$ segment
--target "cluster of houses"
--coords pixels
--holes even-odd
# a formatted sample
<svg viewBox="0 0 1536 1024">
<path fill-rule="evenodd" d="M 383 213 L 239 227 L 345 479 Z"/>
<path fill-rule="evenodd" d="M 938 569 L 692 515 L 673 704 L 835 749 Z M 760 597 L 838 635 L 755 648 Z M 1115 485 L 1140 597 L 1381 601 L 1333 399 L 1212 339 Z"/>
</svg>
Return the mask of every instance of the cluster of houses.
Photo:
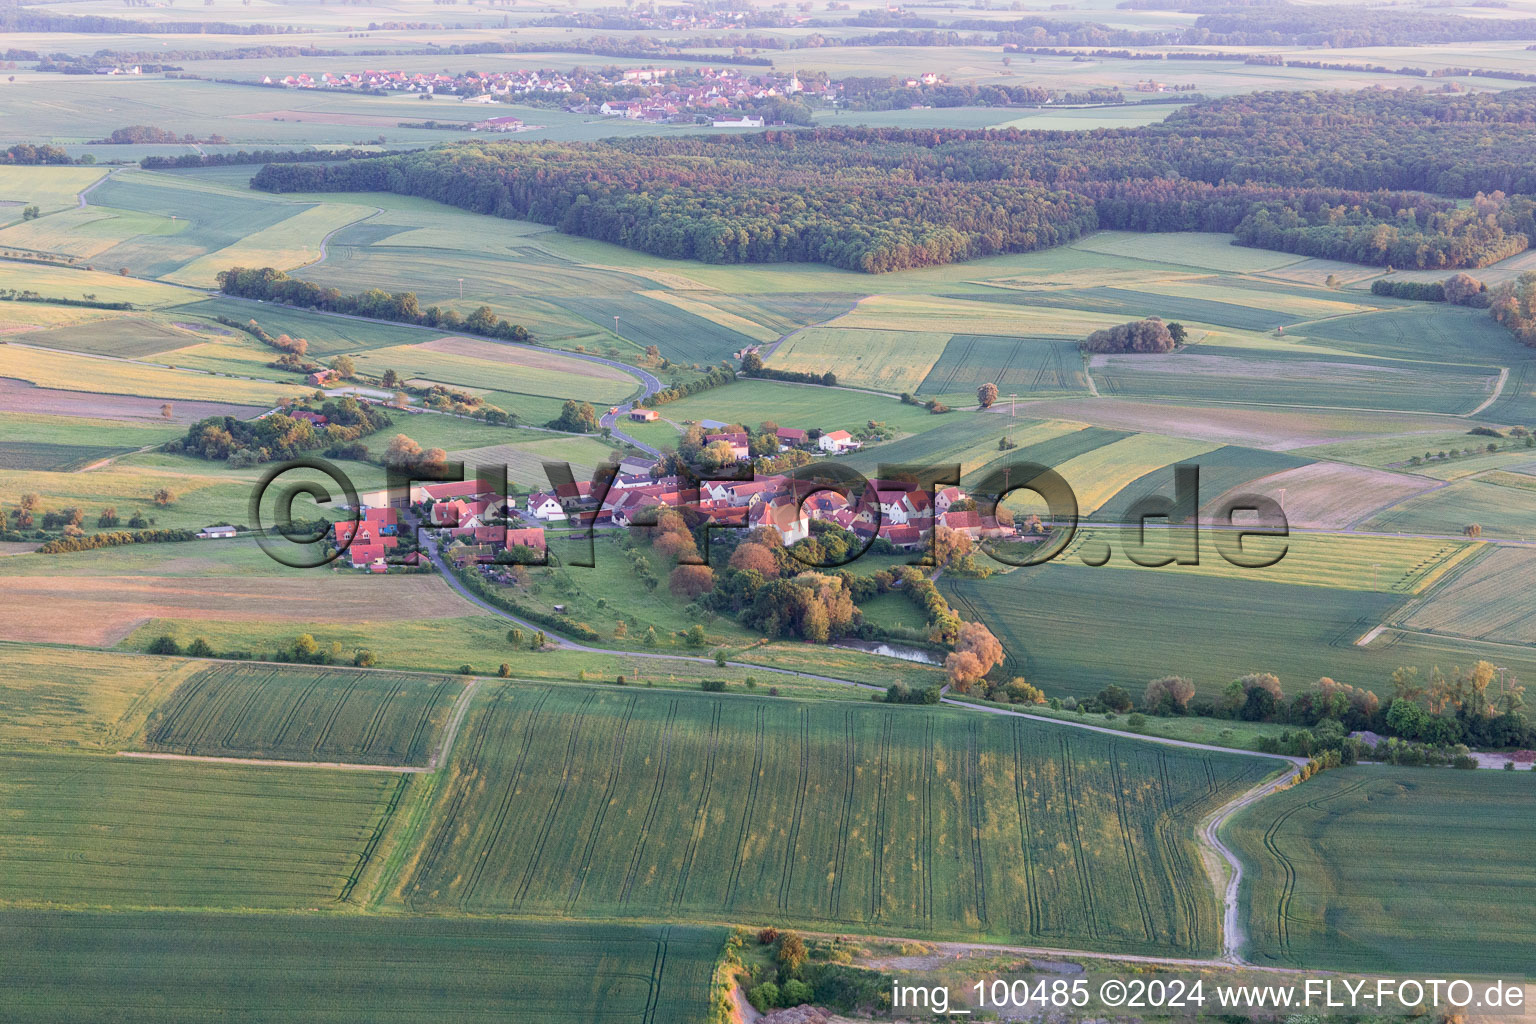
<svg viewBox="0 0 1536 1024">
<path fill-rule="evenodd" d="M 702 481 L 693 492 L 677 476 L 659 475 L 641 459 L 623 462 L 600 506 L 588 480 L 531 492 L 521 501 L 500 493 L 487 480 L 413 484 L 407 496 L 380 491 L 360 496 L 362 519 L 334 524 L 332 541 L 353 568 L 373 572 L 387 571 L 386 556 L 399 544 L 400 516 L 404 506 L 426 507 L 425 523 L 447 539 L 445 555 L 460 565 L 493 562 L 500 551 L 526 548 L 524 561 L 542 562 L 547 546 L 545 527 L 621 528 L 652 523 L 657 510 L 689 506 L 717 526 L 773 529 L 787 546 L 810 537 L 812 521 L 832 523 L 867 540 L 876 535 L 903 551 L 923 550 L 936 524 L 978 539 L 1015 537 L 1015 528 L 984 519 L 972 507 L 954 508 L 966 496 L 959 487 L 949 487 L 932 494 L 907 481 L 877 481 L 851 500 L 834 491 L 811 489 L 780 474 L 749 480 Z M 845 430 L 827 432 L 812 440 L 807 429 L 779 428 L 780 449 L 815 446 L 828 453 L 848 452 L 859 445 Z M 746 433 L 723 431 L 705 435 L 706 443 L 727 443 L 739 460 L 747 460 L 749 439 Z M 415 554 L 401 560 L 414 565 Z"/>
<path fill-rule="evenodd" d="M 366 70 L 362 72 L 302 74 L 263 78 L 262 84 L 299 89 L 378 91 L 433 96 L 455 96 L 468 103 L 492 103 L 536 95 L 561 95 L 608 92 L 622 86 L 629 98 L 574 103 L 567 108 L 572 112 L 646 121 L 694 120 L 702 114 L 712 116 L 719 127 L 762 127 L 762 118 L 743 114 L 723 116 L 736 108 L 777 97 L 790 97 L 802 94 L 827 95 L 836 87 L 818 82 L 803 84 L 797 74 L 707 67 L 688 71 L 680 81 L 677 68 L 642 68 L 571 72 L 520 69 L 503 71 L 444 73 Z M 521 131 L 530 128 L 515 117 L 495 117 L 467 124 L 467 130 L 493 132 Z"/>
<path fill-rule="evenodd" d="M 948 487 L 933 496 L 907 481 L 871 481 L 871 487 L 852 501 L 829 489 L 796 494 L 796 484 L 784 475 L 744 481 L 722 480 L 701 482 L 696 493 L 687 493 L 678 477 L 638 474 L 617 476 L 601 507 L 594 512 L 590 482 L 580 481 L 566 487 L 529 493 L 523 511 L 526 519 L 545 524 L 565 523 L 577 518 L 596 527 L 624 527 L 648 524 L 657 510 L 688 505 L 720 527 L 773 528 L 787 546 L 810 536 L 812 520 L 827 521 L 866 539 L 876 534 L 901 550 L 922 549 L 935 523 L 966 534 L 974 539 L 1014 536 L 1014 529 L 983 520 L 976 511 L 950 508 L 966 496 L 958 487 Z"/>
</svg>

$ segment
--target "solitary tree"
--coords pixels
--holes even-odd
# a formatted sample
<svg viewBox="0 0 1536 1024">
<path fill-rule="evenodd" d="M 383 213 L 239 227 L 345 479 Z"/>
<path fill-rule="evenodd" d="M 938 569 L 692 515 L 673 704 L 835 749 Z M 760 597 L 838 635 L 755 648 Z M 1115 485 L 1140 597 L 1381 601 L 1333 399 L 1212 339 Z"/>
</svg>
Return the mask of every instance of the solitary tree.
<svg viewBox="0 0 1536 1024">
<path fill-rule="evenodd" d="M 996 383 L 988 382 L 980 386 L 977 391 L 977 397 L 981 408 L 985 409 L 989 408 L 994 404 L 998 397 L 998 389 Z"/>
<path fill-rule="evenodd" d="M 355 362 L 348 356 L 343 354 L 335 357 L 330 364 L 330 368 L 344 379 L 350 379 L 356 372 Z"/>
<path fill-rule="evenodd" d="M 166 402 L 161 405 L 160 412 L 162 418 L 169 420 L 173 415 L 173 408 L 172 403 Z"/>
<path fill-rule="evenodd" d="M 678 565 L 669 576 L 668 585 L 672 595 L 684 600 L 693 600 L 710 591 L 713 586 L 713 571 L 708 565 Z M 697 627 L 700 631 L 702 637 L 702 627 Z"/>
</svg>

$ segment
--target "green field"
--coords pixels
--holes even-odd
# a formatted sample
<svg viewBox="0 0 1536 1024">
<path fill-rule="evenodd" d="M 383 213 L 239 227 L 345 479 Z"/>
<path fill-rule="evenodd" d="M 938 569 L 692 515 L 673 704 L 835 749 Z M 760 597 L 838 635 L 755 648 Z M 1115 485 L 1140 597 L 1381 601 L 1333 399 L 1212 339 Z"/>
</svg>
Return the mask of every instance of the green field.
<svg viewBox="0 0 1536 1024">
<path fill-rule="evenodd" d="M 103 446 L 55 444 L 44 442 L 22 442 L 0 441 L 0 468 L 7 469 L 69 472 L 78 470 L 102 459 L 134 451 L 134 448 Z"/>
<path fill-rule="evenodd" d="M 1498 367 L 1385 359 L 1326 358 L 1268 350 L 1202 344 L 1168 355 L 1100 355 L 1090 358 L 1089 370 L 1103 396 L 1176 402 L 1347 408 L 1465 414 L 1480 406 L 1491 394 L 1498 375 Z"/>
<path fill-rule="evenodd" d="M 505 467 L 510 482 L 535 489 L 542 489 L 551 486 L 543 463 L 551 461 L 568 463 L 575 477 L 583 481 L 590 480 L 596 466 L 613 460 L 615 449 L 594 438 L 561 436 L 545 434 L 529 441 L 450 450 L 451 457 L 469 467 Z M 422 416 L 402 425 L 411 432 Z"/>
<path fill-rule="evenodd" d="M 310 341 L 309 353 L 311 357 L 326 358 L 335 354 L 388 346 L 416 344 L 436 336 L 433 332 L 404 325 L 360 321 L 314 312 L 231 298 L 222 297 L 183 304 L 174 308 L 174 315 L 211 318 L 222 315 L 243 324 L 254 318 L 260 327 L 272 335 L 285 334 Z"/>
<path fill-rule="evenodd" d="M 960 463 L 963 473 L 970 474 L 989 464 L 1018 464 L 1032 462 L 1054 468 L 1077 456 L 1129 436 L 1124 432 L 1061 421 L 1019 421 L 1010 428 L 1009 420 L 1002 416 L 959 412 L 935 418 L 939 425 L 923 433 L 867 447 L 840 460 L 871 475 L 880 463 L 942 465 Z M 1010 431 L 1017 448 L 1000 450 L 999 443 Z"/>
<path fill-rule="evenodd" d="M 0 199 L 8 202 L 34 204 L 47 211 L 75 206 L 77 194 L 103 177 L 106 172 L 104 168 L 27 166 L 0 166 Z"/>
<path fill-rule="evenodd" d="M 147 364 L 124 361 L 108 362 L 100 358 L 76 353 L 8 346 L 5 355 L 5 374 L 45 388 L 169 399 L 266 405 L 272 405 L 284 397 L 300 398 L 312 393 L 295 385 L 258 380 L 237 380 L 201 372 L 181 371 Z"/>
<path fill-rule="evenodd" d="M 420 766 L 426 766 L 462 682 L 446 677 L 413 676 L 399 673 L 262 665 L 225 664 L 202 671 L 185 682 L 150 716 L 145 733 L 147 750 L 193 755 Z"/>
<path fill-rule="evenodd" d="M 481 911 L 591 918 L 691 917 L 926 935 L 1079 943 L 1115 950 L 1203 952 L 1216 946 L 1215 904 L 1192 841 L 1192 822 L 1271 770 L 1264 759 L 1198 754 L 982 715 L 861 705 L 503 686 L 481 693 L 399 894 L 416 911 Z"/>
<path fill-rule="evenodd" d="M 636 292 L 632 293 L 602 293 L 580 296 L 562 296 L 550 300 L 604 332 L 613 331 L 613 317 L 618 316 L 617 336 L 640 349 L 653 344 L 658 346 L 663 356 L 676 362 L 708 365 L 730 359 L 733 353 L 756 342 L 751 337 Z"/>
<path fill-rule="evenodd" d="M 405 777 L 383 772 L 350 772 L 161 762 L 109 756 L 0 753 L 0 904 L 75 907 L 309 908 L 334 904 L 351 896 L 378 834 L 382 832 L 405 784 Z"/>
<path fill-rule="evenodd" d="M 1290 693 L 1309 687 L 1322 675 L 1366 687 L 1383 686 L 1393 667 L 1413 661 L 1393 661 L 1392 652 L 1356 647 L 1354 642 L 1383 620 L 1400 599 L 1392 595 L 1187 574 L 1171 569 L 1139 571 L 1132 578 L 1109 568 L 1093 569 L 1069 558 L 982 581 L 945 578 L 939 584 L 965 618 L 985 622 L 1003 643 L 1014 671 L 1054 696 L 1089 696 L 1111 682 L 1139 694 L 1151 679 L 1170 674 L 1185 675 L 1209 696 L 1245 672 L 1274 671 Z M 1206 549 L 1203 558 L 1221 557 Z"/>
<path fill-rule="evenodd" d="M 806 429 L 814 427 L 827 431 L 839 429 L 862 430 L 870 420 L 883 422 L 899 431 L 915 433 L 925 431 L 948 422 L 945 417 L 935 417 L 919 406 L 904 405 L 892 398 L 849 391 L 830 392 L 821 387 L 756 380 L 738 380 L 726 387 L 713 389 L 657 407 L 663 418 L 679 423 L 709 418 L 727 422 L 739 422 L 753 427 L 768 419 L 784 427 Z"/>
<path fill-rule="evenodd" d="M 1536 595 L 1529 584 L 1536 566 L 1536 553 L 1524 548 L 1500 547 L 1488 552 L 1464 571 L 1447 580 L 1425 600 L 1409 608 L 1398 621 L 1405 628 L 1452 636 L 1505 643 L 1536 644 Z"/>
<path fill-rule="evenodd" d="M 1024 397 L 1086 393 L 1086 379 L 1075 341 L 1046 338 L 1009 338 L 957 334 L 952 337 L 915 392 L 919 395 L 938 395 L 971 396 L 983 383 L 995 383 L 1004 402 L 1012 393 Z"/>
<path fill-rule="evenodd" d="M 194 344 L 201 340 L 195 336 L 149 319 L 120 317 L 26 333 L 24 340 L 26 344 L 45 348 L 137 359 Z"/>
<path fill-rule="evenodd" d="M 301 213 L 307 208 L 286 200 L 277 200 L 254 193 L 242 195 L 221 189 L 190 187 L 186 180 L 149 173 L 131 172 L 114 176 L 94 190 L 89 198 L 93 204 L 186 223 L 184 227 L 169 233 L 136 234 L 93 256 L 94 261 L 113 268 L 123 266 L 142 277 L 166 277 L 206 255 L 231 247 Z"/>
<path fill-rule="evenodd" d="M 950 334 L 941 332 L 868 330 L 825 327 L 806 329 L 785 340 L 773 354 L 770 363 L 773 368 L 787 371 L 819 374 L 833 371 L 839 384 L 894 393 L 917 391 L 950 341 Z"/>
<path fill-rule="evenodd" d="M 115 752 L 131 744 L 155 704 L 198 668 L 197 663 L 176 659 L 96 651 L 87 661 L 77 650 L 6 643 L 0 646 L 0 739 L 6 750 L 73 748 Z"/>
<path fill-rule="evenodd" d="M 1470 560 L 1485 554 L 1485 549 L 1464 541 L 1309 533 L 1297 533 L 1283 541 L 1253 538 L 1244 549 L 1257 556 L 1284 551 L 1284 557 L 1272 566 L 1249 568 L 1234 565 L 1221 556 L 1208 535 L 1203 539 L 1202 557 L 1199 565 L 1173 565 L 1151 568 L 1136 565 L 1121 550 L 1104 567 L 1187 576 L 1194 576 L 1402 594 L 1419 594 Z M 1080 529 L 1061 557 L 1070 561 L 1086 551 L 1101 550 L 1107 544 L 1118 548 L 1122 535 L 1119 529 L 1088 525 Z M 1168 532 L 1147 531 L 1146 555 L 1172 557 L 1182 552 Z"/>
<path fill-rule="evenodd" d="M 9 952 L 0 967 L 0 999 L 10 1015 L 40 1024 L 202 1023 L 211 1016 L 260 1024 L 341 1024 L 362 1020 L 387 1024 L 438 1024 L 447 1010 L 453 1020 L 492 1019 L 619 1024 L 702 1024 L 706 1016 L 711 974 L 726 934 L 720 928 L 559 924 L 499 921 L 276 914 L 105 914 L 0 912 L 0 941 Z"/>
<path fill-rule="evenodd" d="M 1199 469 L 1200 498 L 1203 510 L 1209 513 L 1220 496 L 1242 485 L 1276 473 L 1306 465 L 1308 461 L 1293 454 L 1228 445 L 1204 453 L 1187 461 Z M 1173 466 L 1166 466 L 1152 471 L 1128 484 L 1098 509 L 1093 518 L 1113 522 L 1122 520 L 1134 503 L 1143 497 L 1155 493 L 1172 497 L 1174 492 L 1175 470 Z"/>
<path fill-rule="evenodd" d="M 229 246 L 200 256 L 171 273 L 163 275 L 165 280 L 197 287 L 215 287 L 218 272 L 233 266 L 266 267 L 288 270 L 318 260 L 323 254 L 321 244 L 332 233 L 365 216 L 366 212 L 352 205 L 327 204 L 304 208 L 276 224 L 251 233 Z"/>
<path fill-rule="evenodd" d="M 1266 331 L 1293 324 L 1303 317 L 1262 307 L 1200 296 L 1181 296 L 1154 291 L 1103 286 L 1061 291 L 1016 291 L 995 290 L 984 295 L 985 300 L 990 303 L 1064 309 L 1109 314 L 1128 320 L 1156 316 L 1168 321 L 1178 321 L 1256 331 Z"/>
<path fill-rule="evenodd" d="M 424 379 L 454 386 L 502 391 L 506 393 L 563 399 L 577 398 L 606 405 L 620 402 L 640 392 L 638 381 L 600 365 L 588 371 L 585 363 L 550 354 L 541 361 L 537 350 L 508 346 L 511 355 L 526 355 L 526 362 L 480 358 L 447 351 L 436 351 L 417 344 L 370 350 L 357 356 L 356 363 L 363 372 L 377 376 L 387 369 L 395 369 L 404 380 Z"/>
<path fill-rule="evenodd" d="M 1439 303 L 1415 303 L 1408 306 L 1299 324 L 1286 333 L 1363 355 L 1410 360 L 1506 364 L 1512 360 L 1529 358 L 1529 354 L 1483 312 Z"/>
<path fill-rule="evenodd" d="M 1243 810 L 1224 830 L 1247 866 L 1243 895 L 1251 959 L 1261 964 L 1375 971 L 1525 975 L 1536 936 L 1536 870 L 1528 853 L 1536 831 L 1529 809 L 1532 779 L 1527 773 L 1360 767 L 1325 774 Z"/>
<path fill-rule="evenodd" d="M 1524 541 L 1536 539 L 1536 508 L 1525 491 L 1476 478 L 1453 482 L 1445 487 L 1412 497 L 1383 511 L 1362 524 L 1363 529 L 1376 531 L 1459 535 L 1469 524 L 1478 524 L 1483 536 Z"/>
</svg>

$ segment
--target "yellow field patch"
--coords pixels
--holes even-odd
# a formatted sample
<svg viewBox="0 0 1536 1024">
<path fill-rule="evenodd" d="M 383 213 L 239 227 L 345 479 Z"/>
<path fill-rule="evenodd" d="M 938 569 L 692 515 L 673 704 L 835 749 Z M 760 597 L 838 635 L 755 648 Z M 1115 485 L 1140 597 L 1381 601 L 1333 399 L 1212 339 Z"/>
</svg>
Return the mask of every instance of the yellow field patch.
<svg viewBox="0 0 1536 1024">
<path fill-rule="evenodd" d="M 33 349 L 14 344 L 5 349 L 3 369 L 4 375 L 29 381 L 42 387 L 76 391 L 255 405 L 271 405 L 285 397 L 300 398 L 312 393 L 312 389 L 260 381 L 238 380 L 204 373 L 168 369 L 130 361 L 87 356 L 53 350 Z"/>
<path fill-rule="evenodd" d="M 1257 568 L 1236 567 L 1219 553 L 1209 530 L 1201 534 L 1199 565 L 1148 567 L 1136 565 L 1123 553 L 1120 527 L 1096 526 L 1082 527 L 1060 558 L 1074 561 L 1083 550 L 1101 549 L 1106 541 L 1114 551 L 1105 568 L 1178 573 L 1349 590 L 1410 594 L 1422 593 L 1456 567 L 1478 554 L 1482 546 L 1462 540 L 1377 537 L 1336 534 L 1294 533 L 1284 540 L 1253 539 L 1245 547 L 1252 554 L 1278 554 L 1284 544 L 1284 554 L 1274 565 Z M 1174 546 L 1156 529 L 1147 530 L 1147 555 L 1174 554 Z"/>
<path fill-rule="evenodd" d="M 26 166 L 0 165 L 0 201 L 38 205 L 45 212 L 77 206 L 79 192 L 93 184 L 107 173 L 107 168 L 62 166 Z M 0 211 L 0 219 L 20 219 L 21 209 Z"/>
<path fill-rule="evenodd" d="M 1151 434 L 1137 434 L 1091 451 L 1070 460 L 1056 468 L 1076 492 L 1080 515 L 1090 515 L 1131 483 L 1154 470 L 1204 454 L 1220 446 L 1213 443 Z"/>
<path fill-rule="evenodd" d="M 759 342 L 770 343 L 777 340 L 780 335 L 768 327 L 711 305 L 707 300 L 708 293 L 687 294 L 668 290 L 654 290 L 640 293 L 738 332 Z"/>
<path fill-rule="evenodd" d="M 839 384 L 891 392 L 914 392 L 942 354 L 951 336 L 947 333 L 903 330 L 848 329 L 832 327 L 812 327 L 793 335 L 775 351 L 769 362 L 774 369 L 819 374 L 833 371 Z"/>
<path fill-rule="evenodd" d="M 330 232 L 369 216 L 371 211 L 356 206 L 326 204 L 303 210 L 278 223 L 249 235 L 237 243 L 199 257 L 170 274 L 164 275 L 164 280 L 196 287 L 214 286 L 217 273 L 232 266 L 274 267 L 280 270 L 289 270 L 317 260 L 321 255 L 321 243 Z"/>
<path fill-rule="evenodd" d="M 25 263 L 0 261 L 0 289 L 31 290 L 49 298 L 80 299 L 90 296 L 101 302 L 129 302 L 137 306 L 153 307 L 187 303 L 198 296 L 182 288 L 101 271 Z M 77 315 L 88 314 L 88 309 L 76 308 L 72 311 Z"/>
<path fill-rule="evenodd" d="M 9 750 L 35 745 L 120 749 L 140 730 L 159 697 L 166 695 L 183 680 L 204 667 L 198 661 L 100 652 L 84 663 L 78 651 L 4 643 L 0 648 L 0 740 Z"/>
<path fill-rule="evenodd" d="M 1263 291 L 1226 286 L 1218 279 L 1208 278 L 1202 281 L 1159 282 L 1142 286 L 1144 292 L 1235 304 L 1313 319 L 1357 313 L 1380 308 L 1363 302 L 1350 301 L 1347 297 L 1333 298 L 1326 294 L 1314 296 L 1297 295 L 1276 289 Z"/>
<path fill-rule="evenodd" d="M 1034 306 L 1002 306 L 998 304 L 923 296 L 879 295 L 864 300 L 851 312 L 831 322 L 829 327 L 895 330 L 942 330 L 954 334 L 993 334 L 1007 336 L 1047 335 L 1065 337 L 1083 337 L 1095 330 L 1125 322 L 1127 316 Z"/>
</svg>

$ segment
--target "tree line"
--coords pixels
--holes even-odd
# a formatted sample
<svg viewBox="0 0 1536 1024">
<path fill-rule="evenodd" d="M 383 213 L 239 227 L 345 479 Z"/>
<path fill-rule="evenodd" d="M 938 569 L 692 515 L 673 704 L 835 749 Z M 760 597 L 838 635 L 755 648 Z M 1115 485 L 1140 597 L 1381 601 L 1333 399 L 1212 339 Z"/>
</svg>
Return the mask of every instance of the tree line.
<svg viewBox="0 0 1536 1024">
<path fill-rule="evenodd" d="M 233 417 L 209 417 L 192 424 L 184 436 L 165 445 L 166 450 L 234 464 L 247 465 L 294 458 L 302 452 L 323 449 L 334 450 L 353 445 L 357 440 L 392 424 L 389 416 L 380 408 L 364 404 L 351 397 L 325 401 L 318 411 L 330 422 L 320 427 L 306 419 L 280 412 L 252 420 L 243 420 Z"/>
<path fill-rule="evenodd" d="M 477 212 L 553 225 L 560 230 L 663 256 L 715 263 L 814 262 L 877 273 L 1055 246 L 1097 229 L 1234 232 L 1240 244 L 1376 265 L 1426 269 L 1482 266 L 1526 249 L 1536 230 L 1536 93 L 1535 89 L 1476 95 L 1403 91 L 1261 93 L 1190 105 L 1158 124 L 1116 130 L 1045 132 L 832 127 L 748 135 L 636 138 L 587 143 L 459 143 L 428 151 L 329 164 L 269 164 L 254 176 L 252 186 L 274 192 L 389 191 L 428 198 Z"/>
<path fill-rule="evenodd" d="M 488 305 L 479 307 L 466 317 L 454 310 L 433 306 L 422 309 L 414 292 L 387 293 L 377 288 L 349 296 L 333 287 L 319 285 L 292 277 L 271 267 L 257 269 L 233 267 L 218 273 L 216 280 L 221 291 L 227 295 L 370 318 L 456 330 L 510 341 L 527 342 L 531 336 L 525 327 L 513 324 L 495 314 Z"/>
</svg>

